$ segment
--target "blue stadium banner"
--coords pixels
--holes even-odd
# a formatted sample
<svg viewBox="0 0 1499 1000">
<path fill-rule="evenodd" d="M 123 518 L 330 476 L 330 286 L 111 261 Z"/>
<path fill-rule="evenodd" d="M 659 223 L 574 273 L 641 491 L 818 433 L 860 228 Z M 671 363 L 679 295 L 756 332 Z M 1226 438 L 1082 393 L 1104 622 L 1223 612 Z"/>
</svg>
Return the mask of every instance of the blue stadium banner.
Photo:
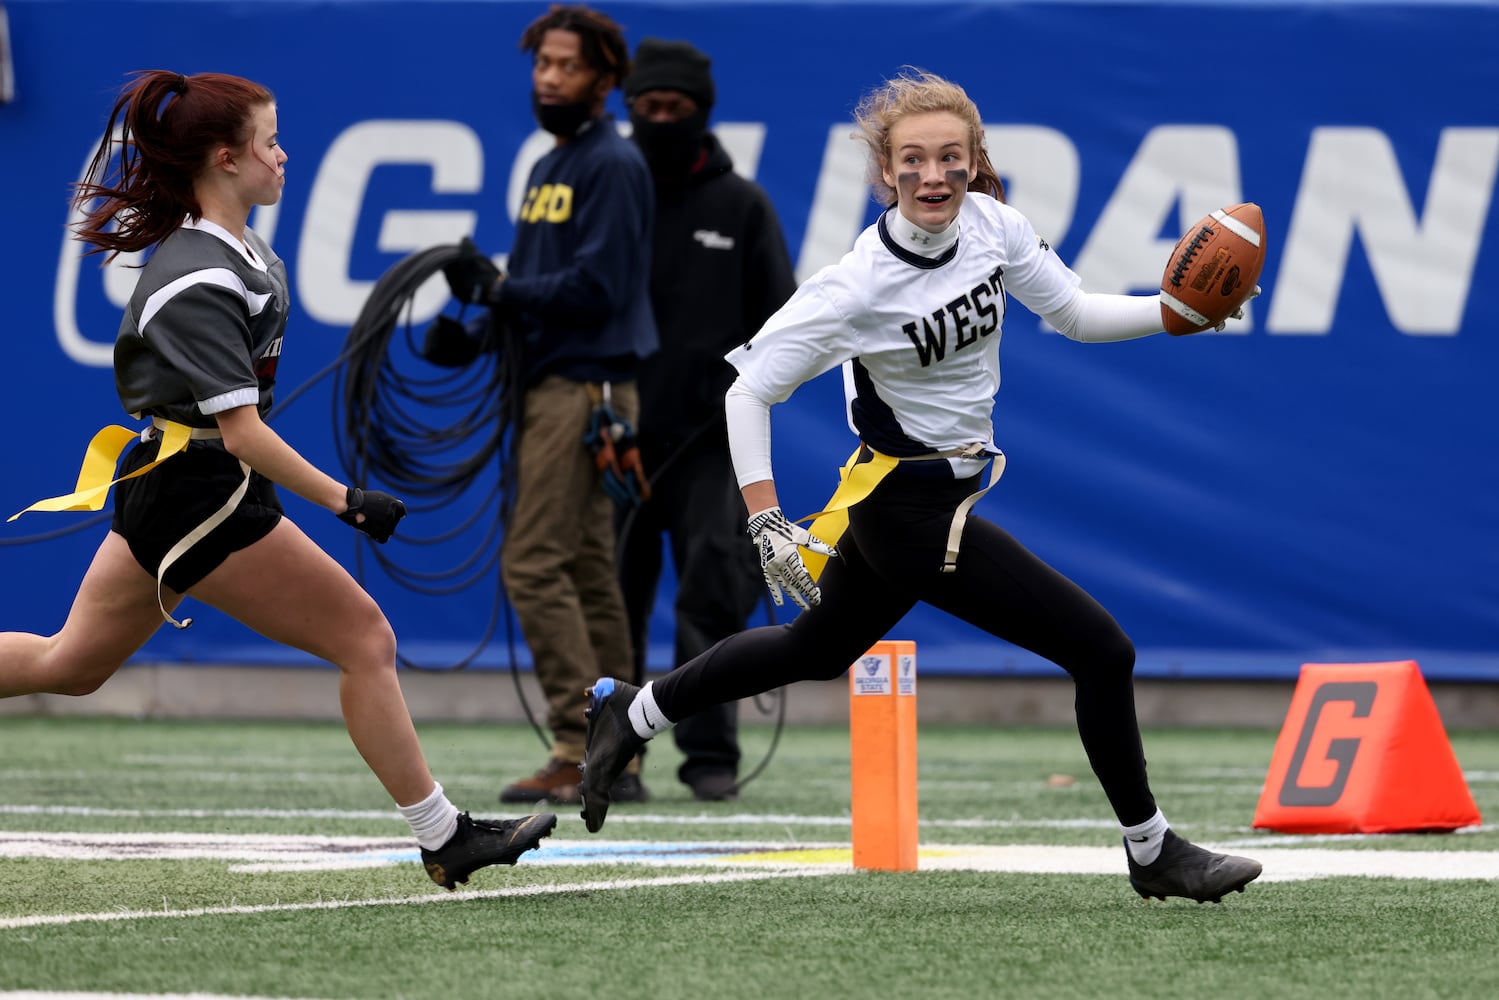
<svg viewBox="0 0 1499 1000">
<path fill-rule="evenodd" d="M 1211 209 L 1245 200 L 1262 206 L 1270 242 L 1260 296 L 1233 332 L 1092 346 L 1064 341 L 1017 307 L 1006 326 L 995 431 L 1010 461 L 1003 481 L 977 508 L 1091 591 L 1136 640 L 1142 675 L 1294 677 L 1301 662 L 1418 659 L 1429 678 L 1499 678 L 1499 427 L 1491 394 L 1499 366 L 1499 230 L 1493 201 L 1499 164 L 1499 2 L 1169 2 L 600 2 L 635 42 L 649 35 L 689 39 L 713 56 L 719 98 L 713 121 L 738 165 L 771 193 L 802 277 L 837 259 L 874 215 L 850 118 L 859 94 L 910 63 L 962 83 L 985 114 L 989 147 L 1015 204 L 1095 291 L 1152 291 L 1178 234 Z M 0 487 L 4 515 L 69 487 L 92 431 L 121 419 L 108 366 L 115 327 L 135 276 L 125 261 L 102 268 L 67 239 L 68 193 L 98 141 L 112 97 L 130 70 L 226 71 L 260 79 L 276 93 L 289 177 L 282 203 L 251 218 L 287 262 L 295 301 L 280 371 L 279 431 L 318 464 L 339 471 L 330 365 L 377 278 L 409 253 L 469 234 L 496 255 L 508 248 L 527 167 L 548 142 L 531 119 L 529 63 L 515 42 L 545 3 L 242 0 L 7 0 L 12 101 L 0 106 L 5 347 L 10 456 Z M 366 581 L 389 613 L 409 659 L 441 665 L 479 644 L 493 615 L 495 574 L 453 595 L 419 595 L 391 580 L 334 518 L 288 497 L 291 517 Z M 0 530 L 1 629 L 56 630 L 105 526 L 17 545 L 89 515 L 32 514 Z M 836 374 L 808 385 L 775 413 L 775 462 L 785 507 L 798 514 L 820 508 L 851 445 Z M 928 609 L 917 609 L 892 636 L 916 641 L 927 672 L 1030 673 L 1055 669 Z M 186 632 L 159 631 L 141 657 L 172 662 L 306 662 L 210 612 Z M 669 665 L 670 581 L 653 624 L 652 664 Z M 439 537 L 450 512 L 414 512 L 411 533 Z M 508 663 L 503 622 L 475 663 Z M 440 307 L 441 291 L 417 297 L 423 321 Z"/>
</svg>

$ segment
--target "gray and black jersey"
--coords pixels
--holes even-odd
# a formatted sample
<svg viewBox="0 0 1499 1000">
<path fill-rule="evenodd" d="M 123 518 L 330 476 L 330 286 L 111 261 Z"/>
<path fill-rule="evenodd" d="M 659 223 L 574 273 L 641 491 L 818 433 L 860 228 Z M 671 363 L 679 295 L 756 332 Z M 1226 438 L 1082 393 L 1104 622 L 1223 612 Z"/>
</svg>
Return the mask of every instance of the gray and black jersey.
<svg viewBox="0 0 1499 1000">
<path fill-rule="evenodd" d="M 134 416 L 158 416 L 194 427 L 216 428 L 215 414 L 246 405 L 257 405 L 262 417 L 268 412 L 289 308 L 288 281 L 285 266 L 263 239 L 247 228 L 243 245 L 219 225 L 206 220 L 189 221 L 161 242 L 143 270 L 122 320 L 113 355 L 116 386 L 123 408 Z"/>
</svg>

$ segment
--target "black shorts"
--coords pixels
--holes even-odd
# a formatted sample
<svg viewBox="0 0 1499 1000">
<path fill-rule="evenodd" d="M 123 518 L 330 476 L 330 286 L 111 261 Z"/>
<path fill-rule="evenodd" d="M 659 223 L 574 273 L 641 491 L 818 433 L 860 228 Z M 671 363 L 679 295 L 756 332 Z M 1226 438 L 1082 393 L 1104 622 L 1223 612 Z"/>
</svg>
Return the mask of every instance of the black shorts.
<svg viewBox="0 0 1499 1000">
<path fill-rule="evenodd" d="M 125 539 L 138 563 L 154 577 L 167 552 L 226 503 L 244 479 L 238 460 L 225 451 L 218 441 L 196 441 L 143 476 L 116 485 L 112 529 Z M 203 579 L 232 553 L 247 547 L 266 536 L 282 518 L 283 510 L 272 481 L 252 471 L 247 492 L 231 515 L 173 562 L 164 576 L 164 585 L 181 594 Z M 124 475 L 153 461 L 158 452 L 157 440 L 135 444 L 125 457 L 118 475 Z"/>
</svg>

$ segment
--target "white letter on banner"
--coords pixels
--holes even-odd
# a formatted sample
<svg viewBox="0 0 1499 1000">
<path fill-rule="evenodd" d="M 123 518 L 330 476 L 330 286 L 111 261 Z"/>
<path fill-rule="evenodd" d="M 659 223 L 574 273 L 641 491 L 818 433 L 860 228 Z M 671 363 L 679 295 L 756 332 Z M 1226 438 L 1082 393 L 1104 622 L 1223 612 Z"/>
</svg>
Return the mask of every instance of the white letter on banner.
<svg viewBox="0 0 1499 1000">
<path fill-rule="evenodd" d="M 1124 293 L 1158 289 L 1171 253 L 1180 235 L 1210 212 L 1243 201 L 1236 140 L 1232 131 L 1220 126 L 1160 126 L 1148 133 L 1072 265 L 1083 278 L 1086 289 L 1095 292 Z M 1228 325 L 1227 334 L 1248 333 L 1252 310 L 1245 304 L 1245 322 Z M 1173 208 L 1178 211 L 1174 221 L 1169 218 Z M 1163 230 L 1175 236 L 1159 237 Z"/>
<path fill-rule="evenodd" d="M 762 122 L 718 123 L 712 130 L 732 159 L 735 173 L 749 180 L 756 179 L 766 133 L 766 125 Z"/>
<path fill-rule="evenodd" d="M 354 281 L 349 276 L 354 237 L 371 173 L 381 164 L 430 164 L 433 173 L 432 190 L 439 193 L 475 193 L 481 189 L 484 152 L 473 129 L 461 122 L 392 121 L 359 122 L 338 135 L 325 156 L 310 194 L 297 263 L 300 300 L 307 313 L 317 321 L 337 326 L 353 323 L 374 285 L 374 281 Z M 376 248 L 385 253 L 415 252 L 438 244 L 455 242 L 474 231 L 476 213 L 469 211 L 391 211 L 382 217 Z M 412 320 L 426 320 L 440 310 L 448 294 L 438 275 L 415 296 Z"/>
<path fill-rule="evenodd" d="M 864 177 L 866 147 L 850 138 L 850 126 L 843 122 L 829 129 L 796 271 L 797 281 L 804 281 L 823 267 L 836 262 L 850 249 L 863 227 L 865 214 L 870 202 L 870 191 Z"/>
<path fill-rule="evenodd" d="M 1459 332 L 1499 164 L 1499 128 L 1449 128 L 1442 130 L 1421 220 L 1417 219 L 1390 141 L 1382 131 L 1366 128 L 1328 127 L 1313 132 L 1277 278 L 1267 329 L 1280 334 L 1326 334 L 1331 327 L 1355 228 L 1361 236 L 1368 261 L 1392 325 L 1403 333 L 1418 335 L 1453 335 Z"/>
<path fill-rule="evenodd" d="M 1080 159 L 1076 146 L 1066 135 L 1053 129 L 1036 126 L 1010 126 L 986 124 L 984 128 L 991 161 L 1005 182 L 1006 202 L 1027 216 L 1040 236 L 1053 246 L 1064 241 L 1072 223 L 1079 191 Z"/>
<path fill-rule="evenodd" d="M 61 349 L 75 363 L 91 367 L 112 368 L 114 342 L 119 323 L 117 315 L 110 317 L 107 340 L 94 340 L 85 335 L 79 322 L 78 303 L 84 247 L 73 238 L 74 227 L 84 219 L 84 211 L 74 204 L 62 233 L 62 247 L 55 279 L 53 312 L 55 332 Z M 145 252 L 121 252 L 100 269 L 91 267 L 91 272 L 100 274 L 105 298 L 114 308 L 122 310 L 127 306 L 138 281 Z M 256 206 L 249 220 L 250 227 L 269 242 L 273 240 L 280 205 Z M 78 174 L 78 182 L 83 181 L 97 149 L 91 147 Z M 121 130 L 117 128 L 111 138 L 116 145 L 121 140 Z M 109 165 L 109 171 L 118 170 L 118 159 Z"/>
</svg>

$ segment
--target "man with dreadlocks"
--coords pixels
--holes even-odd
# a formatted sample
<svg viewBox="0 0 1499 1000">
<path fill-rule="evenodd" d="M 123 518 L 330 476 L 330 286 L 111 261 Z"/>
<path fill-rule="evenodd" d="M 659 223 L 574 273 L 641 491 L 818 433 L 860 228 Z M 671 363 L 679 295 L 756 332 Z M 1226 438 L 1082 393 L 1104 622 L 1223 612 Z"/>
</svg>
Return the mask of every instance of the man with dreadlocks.
<svg viewBox="0 0 1499 1000">
<path fill-rule="evenodd" d="M 585 5 L 555 5 L 524 29 L 518 47 L 532 55 L 532 109 L 541 127 L 555 137 L 555 147 L 537 162 L 529 176 L 506 273 L 501 275 L 485 257 L 474 255 L 444 269 L 457 298 L 486 304 L 522 336 L 525 371 L 511 510 L 502 549 L 503 577 L 548 702 L 547 724 L 553 739 L 549 760 L 539 771 L 502 789 L 501 802 L 577 802 L 584 743 L 584 690 L 594 675 L 628 677 L 632 671 L 630 636 L 614 565 L 613 507 L 585 435 L 605 402 L 621 423 L 634 424 L 638 410 L 635 374 L 639 360 L 658 347 L 648 288 L 655 198 L 650 171 L 634 144 L 620 136 L 604 101 L 629 73 L 629 50 L 617 23 Z M 637 763 L 614 784 L 614 802 L 644 800 Z"/>
</svg>

